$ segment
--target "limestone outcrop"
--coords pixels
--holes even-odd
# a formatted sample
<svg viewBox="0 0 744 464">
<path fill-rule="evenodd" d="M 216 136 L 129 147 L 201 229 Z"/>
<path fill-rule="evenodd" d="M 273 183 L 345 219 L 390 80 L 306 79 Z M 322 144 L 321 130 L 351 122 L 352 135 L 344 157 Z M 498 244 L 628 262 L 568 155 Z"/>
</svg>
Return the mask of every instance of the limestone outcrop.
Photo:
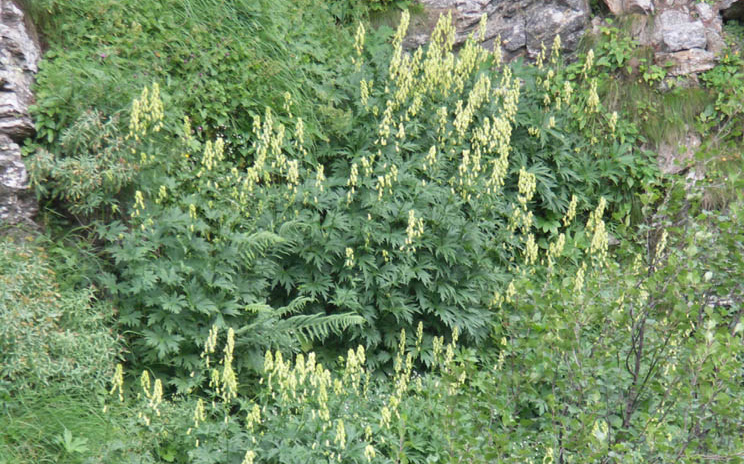
<svg viewBox="0 0 744 464">
<path fill-rule="evenodd" d="M 718 54 L 725 46 L 722 36 L 723 21 L 734 19 L 744 19 L 744 0 L 721 0 L 713 2 L 705 2 L 697 0 L 604 0 L 610 11 L 617 16 L 631 18 L 634 37 L 643 45 L 653 47 L 656 64 L 664 66 L 670 76 L 694 76 L 698 73 L 711 69 L 715 66 Z"/>
<path fill-rule="evenodd" d="M 556 35 L 560 35 L 563 48 L 569 51 L 575 50 L 589 23 L 590 17 L 590 8 L 587 0 L 420 0 L 426 11 L 421 17 L 413 19 L 406 45 L 411 48 L 424 44 L 427 40 L 441 14 L 451 13 L 456 30 L 456 44 L 464 43 L 468 35 L 477 29 L 483 15 L 487 15 L 486 34 L 483 44 L 487 49 L 493 49 L 499 39 L 506 60 L 522 55 L 533 59 L 540 51 L 543 43 L 550 47 Z"/>
<path fill-rule="evenodd" d="M 28 174 L 21 158 L 19 143 L 34 133 L 34 127 L 29 112 L 29 106 L 33 101 L 31 87 L 41 55 L 39 42 L 33 29 L 21 9 L 11 0 L 0 0 L 0 226 L 30 222 L 37 210 L 35 197 L 28 184 Z"/>
<path fill-rule="evenodd" d="M 588 0 L 418 0 L 424 8 L 424 13 L 414 18 L 406 42 L 407 48 L 414 48 L 426 42 L 441 14 L 451 14 L 456 30 L 456 45 L 463 44 L 468 35 L 476 30 L 483 15 L 487 16 L 486 36 L 483 45 L 492 50 L 498 40 L 506 60 L 521 56 L 533 59 L 539 52 L 543 43 L 550 47 L 556 35 L 560 35 L 564 51 L 571 53 L 576 49 L 583 34 L 592 26 L 597 27 L 601 22 L 592 21 Z M 633 37 L 642 45 L 651 47 L 654 51 L 656 63 L 666 68 L 669 76 L 694 76 L 715 66 L 718 54 L 725 46 L 722 36 L 723 20 L 744 19 L 744 0 L 721 0 L 714 2 L 705 2 L 698 0 L 603 0 L 613 15 L 630 19 Z"/>
</svg>

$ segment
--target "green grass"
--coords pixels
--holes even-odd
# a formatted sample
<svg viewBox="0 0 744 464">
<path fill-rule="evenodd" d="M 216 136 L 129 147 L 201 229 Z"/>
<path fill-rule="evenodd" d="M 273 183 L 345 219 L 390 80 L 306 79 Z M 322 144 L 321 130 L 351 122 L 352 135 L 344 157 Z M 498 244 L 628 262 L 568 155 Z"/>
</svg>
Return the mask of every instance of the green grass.
<svg viewBox="0 0 744 464">
<path fill-rule="evenodd" d="M 78 396 L 63 394 L 58 395 L 51 391 L 27 393 L 14 397 L 12 403 L 7 403 L 0 418 L 0 463 L 82 463 L 85 457 L 94 457 L 103 445 L 114 437 L 114 430 L 109 418 L 102 414 L 102 405 L 83 392 Z M 67 448 L 62 444 L 65 430 L 69 431 L 73 439 L 71 444 L 78 444 Z"/>
<path fill-rule="evenodd" d="M 604 87 L 600 89 L 601 96 L 609 109 L 619 111 L 627 115 L 628 119 L 635 121 L 643 138 L 657 148 L 662 143 L 675 145 L 684 139 L 688 132 L 694 131 L 698 116 L 706 107 L 715 101 L 715 96 L 705 89 L 701 88 L 680 88 L 665 92 L 659 90 L 645 83 L 632 79 L 620 77 L 607 79 Z"/>
</svg>

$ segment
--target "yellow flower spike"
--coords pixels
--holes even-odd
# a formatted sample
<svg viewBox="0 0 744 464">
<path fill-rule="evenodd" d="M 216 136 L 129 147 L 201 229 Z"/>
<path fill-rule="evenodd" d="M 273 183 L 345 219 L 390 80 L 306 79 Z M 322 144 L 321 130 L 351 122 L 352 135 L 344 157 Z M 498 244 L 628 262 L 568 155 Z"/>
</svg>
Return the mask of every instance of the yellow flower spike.
<svg viewBox="0 0 744 464">
<path fill-rule="evenodd" d="M 587 109 L 589 113 L 594 113 L 598 112 L 600 103 L 597 91 L 597 79 L 593 78 L 590 83 L 589 97 L 587 101 Z"/>
<path fill-rule="evenodd" d="M 439 362 L 439 358 L 442 352 L 443 348 L 443 337 L 434 337 L 432 343 L 432 347 L 433 363 L 436 364 Z"/>
<path fill-rule="evenodd" d="M 518 187 L 519 191 L 518 200 L 523 207 L 531 200 L 536 190 L 536 177 L 534 174 L 530 173 L 522 166 L 519 173 Z"/>
<path fill-rule="evenodd" d="M 360 82 L 360 98 L 363 105 L 366 109 L 368 107 L 369 93 L 371 87 L 371 83 L 369 83 L 365 80 L 363 78 Z"/>
<path fill-rule="evenodd" d="M 160 416 L 159 406 L 162 404 L 163 396 L 163 388 L 162 383 L 160 379 L 156 379 L 154 383 L 152 394 L 149 397 L 149 407 L 155 411 L 157 416 Z"/>
<path fill-rule="evenodd" d="M 200 424 L 206 420 L 206 414 L 203 401 L 200 397 L 197 402 L 193 416 L 194 422 L 194 429 L 198 428 Z"/>
<path fill-rule="evenodd" d="M 388 429 L 389 429 L 391 422 L 392 417 L 391 414 L 390 410 L 387 406 L 383 406 L 381 412 L 380 427 L 384 427 Z"/>
<path fill-rule="evenodd" d="M 247 450 L 245 454 L 244 458 L 241 464 L 254 464 L 254 460 L 256 457 L 256 453 L 251 450 Z"/>
<path fill-rule="evenodd" d="M 508 303 L 513 303 L 514 301 L 514 297 L 516 294 L 516 289 L 512 280 L 507 287 L 505 298 Z"/>
<path fill-rule="evenodd" d="M 394 80 L 397 76 L 403 60 L 403 53 L 402 44 L 407 32 L 410 21 L 410 14 L 408 10 L 404 10 L 401 16 L 400 22 L 393 39 L 392 45 L 393 47 L 394 53 L 389 66 L 389 74 Z"/>
<path fill-rule="evenodd" d="M 363 23 L 359 21 L 359 24 L 355 34 L 354 47 L 356 51 L 357 57 L 351 59 L 356 65 L 356 69 L 359 70 L 362 63 L 362 59 L 361 59 L 364 48 L 365 37 L 366 31 Z"/>
<path fill-rule="evenodd" d="M 568 207 L 565 215 L 562 220 L 564 227 L 568 227 L 571 223 L 575 217 L 576 213 L 576 209 L 578 200 L 576 195 L 572 195 L 572 197 Z"/>
<path fill-rule="evenodd" d="M 544 43 L 545 42 L 541 43 L 541 50 L 538 54 L 536 58 L 536 64 L 538 68 L 539 69 L 543 69 L 546 52 L 546 48 Z"/>
<path fill-rule="evenodd" d="M 142 388 L 145 395 L 148 399 L 151 397 L 150 388 L 151 390 L 151 381 L 149 375 L 149 373 L 145 370 L 143 370 L 140 380 L 140 383 Z"/>
<path fill-rule="evenodd" d="M 615 110 L 609 117 L 608 123 L 612 135 L 616 134 L 615 133 L 618 120 L 618 114 Z"/>
<path fill-rule="evenodd" d="M 124 400 L 123 395 L 123 386 L 124 382 L 123 375 L 123 368 L 122 364 L 117 364 L 112 381 L 112 387 L 109 392 L 112 395 L 118 392 L 118 397 L 121 402 Z"/>
<path fill-rule="evenodd" d="M 577 272 L 574 282 L 573 290 L 576 295 L 581 295 L 583 292 L 585 272 L 586 272 L 586 263 L 584 262 Z"/>
<path fill-rule="evenodd" d="M 371 444 L 367 444 L 364 451 L 365 458 L 366 458 L 368 462 L 371 462 L 376 456 L 375 450 L 373 446 Z"/>
<path fill-rule="evenodd" d="M 565 245 L 565 236 L 562 232 L 553 243 L 549 243 L 548 258 L 548 266 L 549 270 L 552 270 L 555 259 L 561 256 Z"/>
<path fill-rule="evenodd" d="M 590 72 L 593 66 L 594 56 L 594 52 L 591 48 L 587 54 L 585 62 L 583 68 L 582 67 L 582 72 L 584 79 L 588 79 L 589 72 Z"/>
<path fill-rule="evenodd" d="M 556 34 L 551 49 L 551 64 L 556 65 L 559 58 L 560 58 L 561 44 L 561 38 L 560 34 Z"/>
<path fill-rule="evenodd" d="M 228 328 L 227 341 L 223 351 L 224 355 L 222 363 L 223 367 L 221 378 L 221 389 L 223 393 L 223 402 L 228 403 L 233 399 L 237 397 L 237 377 L 232 366 L 234 346 L 234 340 L 235 334 L 233 328 Z"/>
<path fill-rule="evenodd" d="M 145 208 L 143 195 L 141 191 L 137 190 L 135 193 L 134 197 L 135 201 L 135 205 L 134 206 L 135 210 L 142 210 Z"/>
<path fill-rule="evenodd" d="M 480 42 L 485 41 L 487 29 L 487 14 L 484 13 L 481 17 L 479 24 L 479 38 Z"/>
<path fill-rule="evenodd" d="M 530 233 L 527 237 L 524 250 L 525 264 L 529 266 L 534 264 L 537 260 L 538 252 L 538 248 L 535 239 L 534 235 Z"/>
</svg>

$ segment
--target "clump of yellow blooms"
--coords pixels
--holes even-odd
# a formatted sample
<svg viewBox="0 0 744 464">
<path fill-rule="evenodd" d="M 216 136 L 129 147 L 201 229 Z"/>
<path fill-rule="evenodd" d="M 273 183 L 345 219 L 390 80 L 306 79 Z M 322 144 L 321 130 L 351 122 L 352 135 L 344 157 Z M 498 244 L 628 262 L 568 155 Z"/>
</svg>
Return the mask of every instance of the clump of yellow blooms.
<svg viewBox="0 0 744 464">
<path fill-rule="evenodd" d="M 346 247 L 345 251 L 345 255 L 346 259 L 345 264 L 346 267 L 351 268 L 354 266 L 354 252 L 353 248 L 347 247 Z"/>
<path fill-rule="evenodd" d="M 130 116 L 129 133 L 127 138 L 132 138 L 137 141 L 146 136 L 149 130 L 155 132 L 159 132 L 163 124 L 163 104 L 160 95 L 159 85 L 155 82 L 151 88 L 145 87 L 142 92 L 139 98 L 134 99 Z"/>
<path fill-rule="evenodd" d="M 408 213 L 408 223 L 406 231 L 407 236 L 405 240 L 405 245 L 400 248 L 416 249 L 413 245 L 414 241 L 418 238 L 423 235 L 424 231 L 424 223 L 423 218 L 417 218 L 414 210 L 412 208 Z"/>
<path fill-rule="evenodd" d="M 608 241 L 609 237 L 607 233 L 604 220 L 602 219 L 606 205 L 606 200 L 601 198 L 597 207 L 590 215 L 586 225 L 586 230 L 592 234 L 592 237 L 589 252 L 593 259 L 600 264 L 605 264 L 608 252 Z"/>
<path fill-rule="evenodd" d="M 360 22 L 357 29 L 355 36 L 354 44 L 354 48 L 356 52 L 356 56 L 352 57 L 352 61 L 355 65 L 357 72 L 361 67 L 363 62 L 362 57 L 363 52 L 364 48 L 365 36 L 365 30 L 364 26 L 362 22 Z"/>
</svg>

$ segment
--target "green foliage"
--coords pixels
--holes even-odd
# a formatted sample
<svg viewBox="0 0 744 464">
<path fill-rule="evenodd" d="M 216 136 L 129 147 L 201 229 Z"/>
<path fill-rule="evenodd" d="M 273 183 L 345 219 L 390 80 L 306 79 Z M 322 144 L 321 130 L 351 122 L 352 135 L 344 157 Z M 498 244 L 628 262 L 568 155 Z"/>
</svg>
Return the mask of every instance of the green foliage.
<svg viewBox="0 0 744 464">
<path fill-rule="evenodd" d="M 733 457 L 742 451 L 730 438 L 741 433 L 741 422 L 727 405 L 739 401 L 742 347 L 739 314 L 742 307 L 739 277 L 742 267 L 740 233 L 735 231 L 741 222 L 740 202 L 725 214 L 704 213 L 693 220 L 676 214 L 675 209 L 685 203 L 683 186 L 677 186 L 670 194 L 669 203 L 677 206 L 662 209 L 656 229 L 649 231 L 648 250 L 630 266 L 614 263 L 600 272 L 588 273 L 583 285 L 575 283 L 579 278 L 563 277 L 546 286 L 526 281 L 516 286 L 515 309 L 507 312 L 495 336 L 503 336 L 500 358 L 506 370 L 486 393 L 486 397 L 505 397 L 512 415 L 510 440 L 517 442 L 537 436 L 567 462 L 594 462 L 610 458 L 611 462 L 698 461 L 704 456 Z"/>
<path fill-rule="evenodd" d="M 212 325 L 235 328 L 240 334 L 238 343 L 246 354 L 238 368 L 254 368 L 265 349 L 278 347 L 289 350 L 299 350 L 301 340 L 319 339 L 363 321 L 350 313 L 331 316 L 293 315 L 308 301 L 304 299 L 289 301 L 276 311 L 264 305 L 271 272 L 275 265 L 270 258 L 272 250 L 280 250 L 286 240 L 277 234 L 255 226 L 248 203 L 225 188 L 239 192 L 229 178 L 238 172 L 236 163 L 225 158 L 223 141 L 206 143 L 201 161 L 189 155 L 202 146 L 192 135 L 187 121 L 179 140 L 172 141 L 166 131 L 159 131 L 162 115 L 156 86 L 135 102 L 131 126 L 133 131 L 126 137 L 141 155 L 139 181 L 141 190 L 135 190 L 134 205 L 128 204 L 129 225 L 119 220 L 96 224 L 97 236 L 107 244 L 106 252 L 114 264 L 112 270 L 99 273 L 96 280 L 105 287 L 120 309 L 118 322 L 129 331 L 134 362 L 169 368 L 178 367 L 183 373 L 192 370 L 198 360 L 196 347 L 203 341 Z"/>
<path fill-rule="evenodd" d="M 29 161 L 29 170 L 31 177 L 31 182 L 38 194 L 47 199 L 57 202 L 63 211 L 75 218 L 77 223 L 86 225 L 95 220 L 104 221 L 121 217 L 120 200 L 122 193 L 126 192 L 136 178 L 139 170 L 138 161 L 132 154 L 133 144 L 122 135 L 116 117 L 104 122 L 101 112 L 96 111 L 86 112 L 73 124 L 62 132 L 55 154 L 39 146 Z"/>
<path fill-rule="evenodd" d="M 43 249 L 31 244 L 17 244 L 4 237 L 0 242 L 0 394 L 6 398 L 26 388 L 39 388 L 53 384 L 60 389 L 102 386 L 109 376 L 110 367 L 118 352 L 117 337 L 110 332 L 108 325 L 112 316 L 110 306 L 96 302 L 92 288 L 72 289 L 60 288 Z"/>
<path fill-rule="evenodd" d="M 373 11 L 381 11 L 395 8 L 403 10 L 406 9 L 413 3 L 412 0 L 366 0 L 369 4 L 369 8 Z"/>
<path fill-rule="evenodd" d="M 111 424 L 100 414 L 103 403 L 98 400 L 112 372 L 112 366 L 121 348 L 119 338 L 112 331 L 113 310 L 109 304 L 97 301 L 90 285 L 69 271 L 74 266 L 79 273 L 82 259 L 77 257 L 78 250 L 61 250 L 59 245 L 44 243 L 43 236 L 35 240 L 30 236 L 17 243 L 6 237 L 0 240 L 0 463 L 38 463 L 42 462 L 81 463 L 100 452 L 102 442 L 114 434 Z M 65 253 L 73 252 L 71 260 L 65 258 Z"/>
<path fill-rule="evenodd" d="M 363 27 L 357 35 L 354 70 L 337 84 L 345 94 L 345 120 L 329 143 L 307 145 L 303 118 L 294 116 L 290 124 L 270 109 L 253 120 L 252 166 L 228 156 L 229 144 L 220 139 L 200 145 L 186 123 L 177 142 L 168 135 L 179 132 L 165 124 L 163 132 L 130 133 L 129 137 L 150 148 L 132 148 L 141 154 L 139 183 L 128 227 L 117 221 L 98 228 L 117 269 L 101 280 L 121 306 L 120 321 L 133 335 L 133 353 L 144 362 L 191 369 L 196 359 L 194 348 L 213 324 L 243 333 L 257 315 L 247 309 L 258 303 L 280 309 L 302 299 L 308 319 L 276 317 L 295 325 L 341 317 L 334 333 L 349 326 L 348 334 L 338 340 L 343 348 L 353 339 L 374 350 L 373 365 L 391 361 L 401 327 L 410 330 L 423 318 L 434 335 L 460 328 L 468 343 L 486 339 L 493 319 L 493 296 L 502 292 L 514 262 L 537 253 L 536 237 L 545 251 L 572 199 L 580 217 L 588 209 L 591 198 L 604 195 L 616 214 L 627 214 L 621 206 L 650 172 L 644 160 L 632 156 L 630 142 L 616 139 L 617 118 L 602 114 L 596 91 L 576 92 L 586 75 L 571 83 L 554 53 L 550 68 L 517 69 L 524 85 L 519 85 L 513 70 L 470 40 L 457 59 L 452 50 L 451 23 L 442 19 L 427 53 L 404 56 L 401 46 L 405 26 L 396 33 L 392 51 L 381 34 L 371 35 L 366 51 Z M 255 339 L 245 336 L 237 342 L 262 350 L 280 337 Z M 135 102 L 133 108 L 159 107 L 154 88 Z M 132 110 L 132 120 L 160 124 L 159 116 Z M 288 97 L 284 111 L 295 103 Z"/>
<path fill-rule="evenodd" d="M 227 2 L 215 0 L 122 1 L 104 0 L 39 0 L 32 11 L 46 17 L 45 35 L 51 47 L 42 62 L 35 89 L 37 103 L 32 111 L 40 141 L 50 150 L 63 131 L 94 107 L 107 118 L 125 108 L 142 87 L 154 81 L 160 82 L 169 98 L 168 107 L 177 110 L 175 115 L 188 114 L 203 137 L 224 136 L 235 157 L 245 156 L 252 115 L 263 112 L 264 106 L 282 107 L 287 92 L 297 104 L 290 110 L 305 120 L 310 138 L 327 137 L 327 115 L 332 113 L 337 102 L 333 82 L 337 68 L 334 64 L 348 53 L 348 34 L 341 28 L 329 27 L 333 20 L 326 5 L 308 1 L 239 0 Z"/>
<path fill-rule="evenodd" d="M 743 290 L 740 278 L 744 264 L 742 227 L 744 198 L 741 193 L 724 213 L 702 209 L 702 194 L 679 183 L 672 187 L 645 230 L 645 247 L 624 249 L 619 257 L 606 255 L 599 244 L 605 225 L 596 215 L 587 228 L 594 231 L 591 245 L 565 253 L 582 256 L 577 269 L 558 257 L 555 266 L 515 273 L 511 289 L 500 302 L 500 316 L 492 331 L 493 343 L 489 352 L 458 348 L 456 332 L 449 343 L 426 337 L 421 324 L 413 336 L 400 335 L 390 377 L 372 375 L 364 348 L 351 350 L 330 370 L 319 364 L 314 353 L 287 361 L 280 352 L 267 352 L 260 386 L 243 389 L 231 379 L 235 335 L 228 333 L 223 349 L 216 332 L 205 345 L 197 378 L 211 379 L 201 396 L 185 395 L 168 402 L 146 378 L 136 430 L 165 439 L 184 462 L 298 463 L 337 460 L 344 462 L 614 462 L 692 462 L 734 459 L 744 451 L 741 444 L 742 370 Z M 414 370 L 414 362 L 425 350 L 433 353 L 428 370 Z"/>
</svg>

